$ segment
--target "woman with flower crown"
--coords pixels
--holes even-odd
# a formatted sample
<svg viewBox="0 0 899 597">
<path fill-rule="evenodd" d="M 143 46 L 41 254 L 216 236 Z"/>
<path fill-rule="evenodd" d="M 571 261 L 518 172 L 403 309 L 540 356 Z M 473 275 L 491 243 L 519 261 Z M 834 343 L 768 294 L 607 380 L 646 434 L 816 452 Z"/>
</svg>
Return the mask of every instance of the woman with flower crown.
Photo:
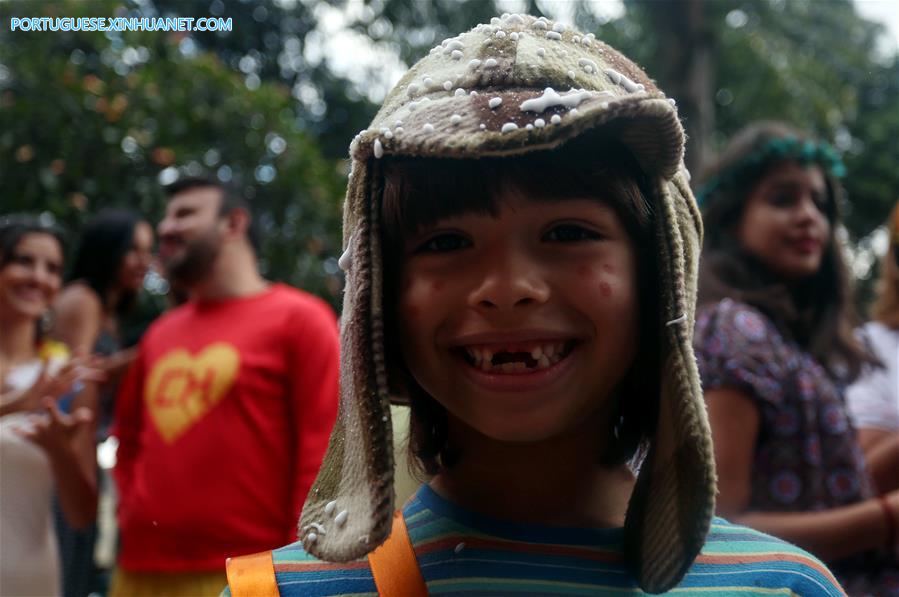
<svg viewBox="0 0 899 597">
<path fill-rule="evenodd" d="M 837 154 L 828 146 L 782 123 L 764 122 L 751 125 L 735 136 L 697 190 L 706 229 L 694 341 L 712 429 L 719 480 L 718 514 L 799 545 L 828 563 L 850 595 L 899 595 L 899 570 L 897 566 L 899 491 L 877 496 L 845 406 L 844 389 L 866 367 L 878 362 L 853 335 L 854 316 L 849 276 L 837 238 L 841 192 L 837 180 L 844 172 Z"/>
</svg>

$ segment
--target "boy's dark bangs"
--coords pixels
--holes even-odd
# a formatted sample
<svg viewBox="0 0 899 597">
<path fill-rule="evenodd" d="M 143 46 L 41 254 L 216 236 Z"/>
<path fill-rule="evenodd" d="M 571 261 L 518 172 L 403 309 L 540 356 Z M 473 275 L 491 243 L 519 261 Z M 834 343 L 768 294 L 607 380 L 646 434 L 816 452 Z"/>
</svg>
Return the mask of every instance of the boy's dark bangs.
<svg viewBox="0 0 899 597">
<path fill-rule="evenodd" d="M 467 160 L 420 158 L 395 159 L 385 165 L 382 210 L 384 232 L 391 245 L 396 245 L 404 238 L 447 218 L 467 213 L 496 216 L 499 212 L 490 183 L 491 176 L 485 167 L 486 160 Z"/>
<path fill-rule="evenodd" d="M 401 250 L 403 239 L 437 223 L 446 218 L 467 214 L 498 216 L 500 207 L 497 200 L 503 190 L 515 193 L 525 193 L 533 200 L 550 202 L 575 198 L 595 198 L 609 203 L 623 217 L 627 228 L 642 227 L 650 218 L 651 208 L 645 175 L 630 151 L 615 138 L 586 135 L 554 150 L 533 152 L 518 157 L 469 159 L 413 158 L 395 158 L 385 163 L 382 206 L 383 234 L 391 250 Z M 622 192 L 623 188 L 635 184 L 642 193 Z"/>
</svg>

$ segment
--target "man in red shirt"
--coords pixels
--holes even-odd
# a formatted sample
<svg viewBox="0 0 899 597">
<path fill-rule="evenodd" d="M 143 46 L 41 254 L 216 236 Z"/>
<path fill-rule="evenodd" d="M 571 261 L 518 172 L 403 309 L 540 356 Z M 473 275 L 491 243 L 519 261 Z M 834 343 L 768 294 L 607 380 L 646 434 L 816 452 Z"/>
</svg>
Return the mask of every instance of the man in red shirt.
<svg viewBox="0 0 899 597">
<path fill-rule="evenodd" d="M 122 546 L 112 588 L 112 595 L 218 595 L 225 584 L 225 556 L 258 552 L 297 540 L 297 518 L 320 464 L 336 414 L 339 350 L 336 318 L 327 303 L 304 292 L 264 280 L 257 269 L 249 209 L 228 188 L 212 180 L 188 178 L 166 188 L 170 198 L 164 219 L 159 223 L 160 258 L 171 281 L 188 292 L 189 301 L 160 318 L 147 330 L 118 398 L 115 433 L 120 441 L 115 475 L 121 499 L 118 514 Z"/>
</svg>

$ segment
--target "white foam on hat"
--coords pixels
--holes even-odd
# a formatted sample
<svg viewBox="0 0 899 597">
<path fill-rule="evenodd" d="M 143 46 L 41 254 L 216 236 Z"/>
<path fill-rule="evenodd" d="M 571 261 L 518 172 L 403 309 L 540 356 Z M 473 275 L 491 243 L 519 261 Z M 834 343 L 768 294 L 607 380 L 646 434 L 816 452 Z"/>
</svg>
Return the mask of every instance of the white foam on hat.
<svg viewBox="0 0 899 597">
<path fill-rule="evenodd" d="M 623 87 L 627 92 L 631 93 L 640 91 L 644 91 L 645 87 L 641 84 L 634 83 L 634 82 L 624 75 L 613 69 L 605 69 L 605 72 L 612 82 Z"/>
<path fill-rule="evenodd" d="M 541 113 L 552 107 L 561 106 L 568 108 L 573 108 L 592 96 L 591 92 L 586 90 L 571 91 L 565 95 L 561 95 L 552 88 L 548 86 L 544 91 L 541 97 L 526 100 L 519 105 L 521 111 Z"/>
<path fill-rule="evenodd" d="M 464 45 L 461 41 L 457 40 L 453 40 L 448 42 L 444 49 L 444 54 L 449 54 L 454 51 L 464 49 Z"/>
</svg>

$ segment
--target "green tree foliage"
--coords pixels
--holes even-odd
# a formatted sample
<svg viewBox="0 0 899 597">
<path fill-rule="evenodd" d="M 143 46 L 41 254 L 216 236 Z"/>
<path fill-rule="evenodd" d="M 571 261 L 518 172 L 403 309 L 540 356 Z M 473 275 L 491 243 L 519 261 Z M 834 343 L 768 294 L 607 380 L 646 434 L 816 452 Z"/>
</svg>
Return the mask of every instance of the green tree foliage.
<svg viewBox="0 0 899 597">
<path fill-rule="evenodd" d="M 700 117 L 681 101 L 679 93 L 689 94 L 690 73 L 679 69 L 680 52 L 668 48 L 679 41 L 689 47 L 708 46 L 712 58 L 710 62 L 713 123 L 703 156 L 693 156 L 693 165 L 706 163 L 733 133 L 752 120 L 781 119 L 828 139 L 842 152 L 849 173 L 844 181 L 848 196 L 847 226 L 854 240 L 865 237 L 882 224 L 899 193 L 899 144 L 889 141 L 899 135 L 899 56 L 880 56 L 877 39 L 883 32 L 882 26 L 859 18 L 851 0 L 832 0 L 824 4 L 807 0 L 673 0 L 665 3 L 648 0 L 625 0 L 627 10 L 623 18 L 599 27 L 597 34 L 638 59 L 658 79 L 662 87 L 677 97 L 689 136 L 695 141 L 703 132 L 695 126 Z M 693 4 L 701 13 L 701 27 L 687 37 L 682 20 Z"/>
<path fill-rule="evenodd" d="M 831 139 L 847 160 L 848 226 L 853 239 L 862 239 L 882 222 L 899 192 L 899 58 L 876 51 L 880 27 L 858 17 L 851 0 L 641 0 L 624 0 L 624 13 L 611 19 L 601 4 L 587 0 L 320 0 L 115 0 L 42 2 L 0 1 L 4 25 L 0 53 L 0 187 L 3 209 L 48 209 L 72 225 L 103 205 L 129 203 L 156 217 L 161 207 L 157 179 L 170 165 L 228 171 L 258 206 L 266 234 L 263 255 L 269 275 L 333 296 L 338 284 L 333 256 L 338 252 L 338 213 L 348 140 L 374 115 L 379 97 L 371 89 L 386 87 L 392 74 L 378 63 L 350 81 L 334 69 L 333 56 L 320 56 L 325 20 L 340 12 L 345 28 L 372 42 L 340 50 L 345 54 L 385 51 L 409 66 L 442 39 L 511 9 L 570 20 L 636 59 L 677 101 L 689 136 L 688 159 L 695 168 L 709 159 L 736 130 L 754 119 L 777 117 Z M 7 15 L 36 14 L 91 15 L 223 16 L 234 19 L 231 33 L 9 34 Z"/>
<path fill-rule="evenodd" d="M 845 156 L 849 174 L 846 183 L 849 195 L 851 209 L 847 217 L 849 229 L 859 237 L 865 235 L 876 226 L 883 224 L 893 203 L 899 200 L 899 114 L 899 55 L 895 55 L 888 64 L 874 68 L 867 78 L 859 82 L 857 89 L 858 106 L 856 118 L 850 123 L 851 145 Z"/>
<path fill-rule="evenodd" d="M 234 71 L 239 72 L 252 84 L 256 80 L 279 82 L 289 87 L 294 98 L 297 111 L 302 114 L 297 123 L 314 137 L 322 154 L 328 159 L 342 159 L 346 157 L 349 139 L 369 123 L 376 109 L 374 104 L 355 91 L 357 85 L 332 72 L 326 60 L 314 62 L 306 58 L 307 37 L 316 35 L 320 10 L 332 5 L 343 6 L 345 2 L 254 1 L 192 0 L 144 0 L 140 12 L 169 16 L 201 17 L 210 15 L 231 18 L 236 25 L 231 32 L 195 32 L 191 37 L 199 50 L 211 52 Z"/>
<path fill-rule="evenodd" d="M 3 211 L 49 211 L 74 231 L 86 217 L 106 206 L 131 206 L 157 222 L 165 206 L 159 183 L 174 178 L 176 166 L 188 174 L 210 173 L 234 184 L 252 204 L 263 234 L 261 263 L 268 277 L 292 283 L 333 299 L 341 286 L 335 256 L 340 254 L 339 211 L 343 180 L 339 165 L 322 157 L 287 86 L 278 82 L 251 78 L 224 63 L 219 55 L 202 51 L 187 35 L 148 32 L 110 33 L 9 33 L 9 15 L 58 16 L 129 15 L 123 2 L 109 1 L 85 3 L 69 0 L 60 3 L 0 2 L 5 38 L 0 46 L 0 195 Z"/>
</svg>

